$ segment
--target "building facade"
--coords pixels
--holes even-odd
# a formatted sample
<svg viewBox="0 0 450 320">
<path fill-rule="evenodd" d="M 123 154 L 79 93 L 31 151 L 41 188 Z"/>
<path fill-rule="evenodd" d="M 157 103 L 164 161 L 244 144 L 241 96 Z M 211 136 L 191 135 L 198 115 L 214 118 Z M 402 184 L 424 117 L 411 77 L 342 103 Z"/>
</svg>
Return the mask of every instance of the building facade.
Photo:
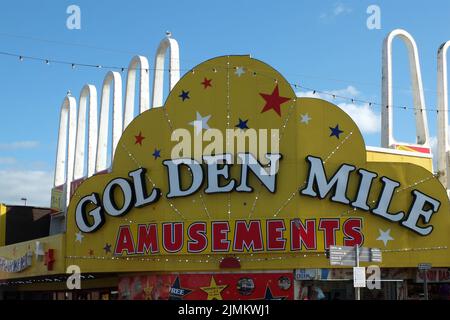
<svg viewBox="0 0 450 320">
<path fill-rule="evenodd" d="M 91 299 L 354 299 L 352 267 L 331 265 L 330 251 L 334 246 L 380 249 L 382 262 L 361 261 L 361 266 L 380 267 L 378 289 L 362 289 L 362 299 L 418 299 L 422 297 L 424 273 L 417 268 L 419 264 L 431 264 L 431 269 L 427 271 L 430 297 L 448 299 L 450 206 L 446 190 L 432 171 L 432 160 L 429 154 L 381 148 L 367 148 L 355 122 L 340 108 L 321 99 L 297 97 L 288 81 L 272 67 L 248 56 L 223 56 L 206 61 L 185 74 L 172 89 L 163 106 L 145 111 L 127 124 L 116 144 L 110 169 L 79 180 L 69 190 L 62 188 L 59 195 L 69 194 L 68 210 L 52 214 L 63 221 L 60 232 L 36 239 L 8 244 L 0 242 L 0 290 L 4 298 Z M 73 270 L 81 272 L 81 289 L 70 290 L 67 282 L 76 281 Z M 0 221 L 0 231 L 7 226 Z M 1 218 L 6 216 L 3 206 Z"/>
</svg>

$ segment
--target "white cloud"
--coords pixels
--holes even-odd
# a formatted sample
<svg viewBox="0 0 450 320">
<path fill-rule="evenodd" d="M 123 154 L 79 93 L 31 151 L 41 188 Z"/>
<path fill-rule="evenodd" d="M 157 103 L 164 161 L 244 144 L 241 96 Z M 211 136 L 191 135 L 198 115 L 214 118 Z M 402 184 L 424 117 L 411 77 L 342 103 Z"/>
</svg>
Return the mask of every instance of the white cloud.
<svg viewBox="0 0 450 320">
<path fill-rule="evenodd" d="M 296 96 L 299 97 L 316 98 L 326 99 L 320 94 L 316 93 L 312 91 L 307 91 L 305 92 L 296 92 Z"/>
<path fill-rule="evenodd" d="M 381 115 L 374 112 L 374 110 L 367 104 L 351 103 L 343 102 L 337 103 L 332 99 L 332 95 L 336 95 L 336 100 L 339 100 L 338 96 L 349 98 L 355 98 L 361 94 L 354 86 L 347 86 L 346 88 L 327 91 L 328 94 L 323 94 L 311 91 L 303 92 L 297 92 L 297 96 L 302 97 L 310 97 L 323 99 L 338 105 L 342 109 L 355 121 L 362 133 L 371 134 L 381 132 Z"/>
<path fill-rule="evenodd" d="M 343 14 L 351 13 L 352 11 L 352 9 L 351 8 L 347 6 L 342 3 L 336 3 L 333 10 L 333 15 L 336 16 Z"/>
<path fill-rule="evenodd" d="M 27 205 L 48 207 L 50 204 L 51 191 L 53 180 L 53 173 L 45 171 L 22 170 L 0 170 L 0 203 L 4 203 L 12 205 L 17 204 L 23 204 L 20 198 L 27 198 Z"/>
<path fill-rule="evenodd" d="M 348 97 L 352 98 L 357 96 L 361 93 L 353 86 L 350 85 L 343 89 L 339 89 L 330 91 L 330 93 L 335 95 L 338 96 Z"/>
<path fill-rule="evenodd" d="M 374 113 L 373 109 L 367 104 L 360 105 L 348 103 L 339 103 L 338 106 L 346 112 L 356 123 L 361 131 L 364 133 L 370 134 L 380 132 L 381 128 L 381 115 Z"/>
<path fill-rule="evenodd" d="M 352 12 L 352 8 L 340 2 L 336 3 L 335 3 L 331 11 L 329 12 L 322 12 L 318 17 L 322 20 L 329 20 L 335 17 L 342 15 L 348 14 Z"/>
<path fill-rule="evenodd" d="M 0 157 L 0 165 L 9 165 L 14 164 L 16 163 L 16 159 L 12 157 Z"/>
<path fill-rule="evenodd" d="M 0 143 L 0 150 L 4 151 L 5 150 L 11 150 L 26 149 L 30 149 L 35 148 L 39 146 L 39 142 L 37 141 L 15 141 L 17 142 L 4 143 Z"/>
</svg>

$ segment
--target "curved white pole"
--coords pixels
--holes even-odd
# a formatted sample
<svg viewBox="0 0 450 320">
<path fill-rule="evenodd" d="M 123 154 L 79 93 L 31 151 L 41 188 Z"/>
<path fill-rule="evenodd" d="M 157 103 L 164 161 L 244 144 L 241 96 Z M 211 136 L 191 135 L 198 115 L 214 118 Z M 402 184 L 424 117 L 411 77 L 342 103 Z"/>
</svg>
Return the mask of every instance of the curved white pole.
<svg viewBox="0 0 450 320">
<path fill-rule="evenodd" d="M 124 116 L 124 122 L 123 129 L 125 129 L 134 117 L 134 102 L 135 96 L 136 74 L 137 69 L 140 65 L 139 101 L 139 114 L 149 109 L 149 64 L 147 58 L 143 56 L 134 56 L 129 65 L 127 76 L 125 97 Z"/>
<path fill-rule="evenodd" d="M 75 153 L 74 172 L 74 180 L 81 179 L 84 175 L 85 153 L 85 140 L 87 108 L 88 97 L 89 99 L 88 128 L 88 135 L 87 178 L 93 175 L 95 171 L 95 166 L 98 134 L 97 99 L 97 91 L 94 85 L 86 84 L 83 88 L 80 94 L 78 116 Z"/>
<path fill-rule="evenodd" d="M 67 95 L 64 99 L 61 107 L 58 140 L 54 181 L 53 187 L 64 185 L 64 202 L 67 206 L 69 202 L 70 189 L 70 185 L 73 180 L 73 173 L 74 157 L 76 133 L 76 101 L 74 97 Z"/>
<path fill-rule="evenodd" d="M 420 66 L 417 46 L 412 36 L 403 29 L 397 29 L 390 32 L 385 39 L 383 44 L 382 61 L 382 134 L 382 147 L 391 148 L 397 143 L 393 135 L 393 104 L 392 75 L 392 42 L 397 36 L 404 42 L 407 48 L 409 61 L 415 111 L 416 133 L 416 143 L 422 147 L 429 148 L 429 135 L 426 111 L 424 110 L 425 104 Z"/>
<path fill-rule="evenodd" d="M 157 50 L 155 58 L 155 67 L 153 88 L 152 95 L 152 107 L 161 107 L 163 104 L 164 64 L 165 57 L 167 49 L 170 48 L 170 62 L 169 71 L 170 75 L 169 82 L 169 87 L 171 91 L 180 78 L 180 70 L 179 49 L 178 42 L 169 35 L 161 41 Z"/>
<path fill-rule="evenodd" d="M 98 140 L 95 172 L 98 172 L 107 169 L 107 150 L 108 136 L 109 114 L 110 103 L 111 83 L 113 84 L 113 101 L 112 106 L 113 110 L 112 119 L 112 139 L 111 160 L 114 155 L 115 150 L 121 135 L 123 126 L 122 97 L 122 82 L 120 74 L 116 72 L 109 71 L 105 77 L 103 84 L 101 98 L 100 123 L 99 124 Z"/>
<path fill-rule="evenodd" d="M 150 108 L 149 93 L 149 64 L 147 58 L 143 56 L 134 56 L 130 63 L 127 76 L 124 109 L 122 109 L 122 78 L 118 72 L 108 72 L 103 82 L 100 106 L 100 120 L 98 125 L 97 104 L 97 91 L 95 86 L 87 84 L 83 88 L 80 94 L 80 109 L 77 119 L 76 99 L 67 94 L 61 108 L 56 163 L 55 168 L 54 187 L 64 186 L 65 204 L 69 204 L 70 190 L 72 181 L 83 178 L 84 173 L 86 133 L 86 119 L 88 123 L 88 160 L 87 177 L 107 169 L 107 146 L 109 138 L 109 114 L 111 89 L 113 97 L 112 108 L 112 145 L 111 156 L 112 158 L 123 131 L 134 118 L 134 104 L 136 84 L 136 72 L 140 65 L 139 102 L 139 114 Z M 153 107 L 162 107 L 163 99 L 164 63 L 167 49 L 170 49 L 170 63 L 169 70 L 170 74 L 169 87 L 173 88 L 180 78 L 179 49 L 178 42 L 169 35 L 161 41 L 155 57 L 155 70 L 153 89 Z M 87 113 L 88 103 L 89 101 L 89 112 Z"/>
<path fill-rule="evenodd" d="M 448 177 L 450 166 L 450 151 L 448 133 L 448 88 L 447 65 L 447 51 L 450 46 L 450 41 L 448 41 L 439 46 L 437 57 L 437 90 L 438 94 L 437 99 L 438 112 L 437 115 L 438 127 L 437 140 L 438 146 L 437 150 L 438 154 L 438 170 L 440 174 L 439 178 L 448 191 L 450 188 L 450 180 Z"/>
</svg>

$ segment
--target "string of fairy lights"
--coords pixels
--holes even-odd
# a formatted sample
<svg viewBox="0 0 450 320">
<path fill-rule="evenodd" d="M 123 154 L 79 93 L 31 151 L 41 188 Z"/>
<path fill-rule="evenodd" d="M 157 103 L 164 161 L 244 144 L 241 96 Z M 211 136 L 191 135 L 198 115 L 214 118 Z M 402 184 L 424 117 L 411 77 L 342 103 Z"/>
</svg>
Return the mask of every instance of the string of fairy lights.
<svg viewBox="0 0 450 320">
<path fill-rule="evenodd" d="M 71 69 L 75 69 L 80 67 L 87 68 L 104 69 L 111 70 L 115 70 L 123 72 L 129 70 L 142 70 L 147 72 L 152 71 L 169 71 L 169 69 L 161 68 L 132 68 L 121 66 L 105 65 L 101 64 L 83 63 L 76 62 L 65 60 L 61 60 L 46 58 L 39 57 L 27 55 L 21 55 L 4 51 L 0 51 L 0 56 L 8 56 L 17 58 L 21 62 L 29 61 L 45 63 L 47 65 L 53 64 L 58 65 L 66 65 L 71 67 Z M 178 69 L 181 71 L 186 71 L 189 69 Z"/>
<path fill-rule="evenodd" d="M 284 135 L 285 130 L 293 112 L 294 108 L 296 104 L 297 98 L 293 98 L 288 110 L 288 114 L 285 118 L 282 125 L 280 129 L 280 133 L 278 138 L 278 142 L 280 143 Z M 260 198 L 260 194 L 263 188 L 263 184 L 261 182 L 254 198 L 251 209 L 249 213 L 248 218 L 250 219 L 254 213 L 255 209 L 256 209 L 257 203 Z M 249 69 L 249 70 L 252 74 L 254 77 L 258 74 L 255 70 Z M 278 79 L 273 79 L 274 83 L 278 83 Z"/>
<path fill-rule="evenodd" d="M 439 171 L 438 173 L 435 173 L 428 177 L 412 183 L 409 185 L 399 189 L 395 190 L 396 195 L 397 194 L 410 189 L 428 181 L 434 178 L 438 178 L 440 175 Z M 353 208 L 341 213 L 340 217 L 342 217 L 351 213 L 357 211 L 357 208 Z M 375 204 L 377 201 L 377 199 L 371 201 L 370 204 L 371 205 Z"/>
<path fill-rule="evenodd" d="M 227 256 L 223 256 L 219 254 L 209 254 L 193 258 L 187 255 L 184 257 L 178 256 L 161 255 L 149 257 L 150 256 L 116 256 L 118 255 L 105 256 L 83 255 L 84 256 L 71 255 L 65 256 L 66 259 L 77 260 L 91 260 L 124 261 L 151 262 L 174 263 L 207 263 L 215 264 L 220 263 L 225 259 L 232 257 L 240 262 L 247 263 L 264 262 L 286 260 L 296 260 L 304 258 L 314 258 L 327 257 L 327 252 L 288 252 L 281 255 L 262 253 L 250 253 L 247 255 L 242 256 L 238 255 Z M 405 253 L 435 250 L 445 250 L 449 248 L 446 246 L 435 246 L 431 247 L 409 248 L 387 249 L 379 249 L 383 253 Z"/>
<path fill-rule="evenodd" d="M 353 134 L 353 131 L 349 131 L 351 132 L 347 135 L 345 137 L 329 154 L 325 159 L 324 161 L 323 159 L 323 164 L 326 164 L 331 158 L 347 141 Z"/>
<path fill-rule="evenodd" d="M 227 136 L 226 138 L 227 150 L 229 149 L 230 139 L 230 134 L 228 129 L 230 129 L 231 112 L 230 97 L 230 66 L 229 57 L 227 57 L 226 82 L 226 114 L 227 112 L 226 119 L 226 132 Z M 231 220 L 231 196 L 230 192 L 227 196 L 227 209 L 228 219 Z"/>
<path fill-rule="evenodd" d="M 273 216 L 276 217 L 280 214 L 285 207 L 293 200 L 299 190 L 304 189 L 302 188 L 306 186 L 307 180 L 305 180 L 300 187 L 295 189 L 295 191 L 290 194 L 290 195 L 277 210 L 274 214 Z M 353 131 L 352 131 L 347 135 L 346 135 L 344 139 L 336 146 L 322 162 L 325 165 L 327 161 L 329 161 L 338 151 L 349 139 L 353 135 Z"/>
<path fill-rule="evenodd" d="M 64 259 L 78 260 L 117 261 L 132 261 L 145 263 L 149 262 L 170 263 L 192 263 L 215 264 L 219 263 L 227 257 L 212 255 L 206 255 L 202 258 L 185 258 L 168 256 L 148 257 L 126 256 L 83 256 L 67 255 Z M 240 262 L 248 262 L 252 263 L 289 260 L 296 260 L 304 258 L 322 258 L 327 256 L 327 252 L 300 252 L 298 253 L 288 253 L 281 255 L 274 256 L 274 255 L 262 257 L 254 257 L 259 254 L 251 253 L 247 256 L 242 257 L 238 256 L 232 256 Z M 50 282 L 58 282 L 65 281 L 66 277 L 48 277 L 36 279 L 6 281 L 0 282 L 0 285 L 23 284 Z M 437 250 L 445 250 L 449 248 L 446 246 L 436 246 L 432 247 L 412 248 L 390 249 L 381 249 L 380 251 L 384 253 L 403 253 L 424 251 Z M 91 279 L 95 279 L 95 275 L 81 275 L 82 278 Z"/>
<path fill-rule="evenodd" d="M 280 130 L 280 133 L 278 138 L 278 142 L 280 143 L 283 136 L 284 136 L 284 132 L 293 112 L 297 100 L 295 97 L 293 100 L 292 98 L 292 103 L 289 107 L 288 114 L 287 116 L 284 120 Z M 263 189 L 263 185 L 261 182 L 254 198 L 251 209 L 248 216 L 249 220 L 251 218 L 256 208 L 257 203 L 260 197 L 260 194 Z"/>
<path fill-rule="evenodd" d="M 51 275 L 43 277 L 19 280 L 4 281 L 0 281 L 0 286 L 15 285 L 21 285 L 39 283 L 45 283 L 66 282 L 69 275 Z M 92 274 L 80 274 L 80 278 L 88 280 L 92 279 L 96 279 L 96 276 Z"/>
<path fill-rule="evenodd" d="M 322 90 L 303 85 L 304 84 L 295 83 L 291 82 L 290 85 L 295 89 L 301 89 L 306 91 L 313 96 L 321 97 L 326 96 L 332 99 L 338 99 L 347 101 L 353 103 L 357 103 L 365 105 L 369 107 L 386 108 L 392 108 L 402 110 L 413 110 L 422 112 L 424 111 L 437 112 L 448 112 L 448 109 L 440 109 L 436 107 L 424 107 L 419 109 L 413 106 L 403 105 L 384 105 L 380 102 L 364 99 L 346 96 L 332 91 Z M 2 51 L 0 51 L 0 56 L 7 56 L 16 58 L 19 62 L 30 61 L 44 63 L 47 65 L 53 64 L 70 66 L 72 70 L 79 68 L 77 67 L 100 69 L 115 70 L 123 72 L 130 70 L 145 70 L 146 72 L 153 71 L 172 71 L 168 68 L 131 68 L 123 66 L 98 64 L 86 63 L 82 63 L 73 61 L 53 59 Z M 193 69 L 188 68 L 186 69 L 180 68 L 179 71 L 192 71 Z M 254 70 L 253 75 L 262 74 Z"/>
<path fill-rule="evenodd" d="M 173 202 L 166 198 L 167 201 L 172 210 L 184 220 L 185 218 L 183 214 L 179 211 L 173 203 Z M 136 159 L 133 155 L 128 149 L 124 143 L 121 144 L 121 145 L 128 154 L 129 156 L 135 163 L 138 167 L 142 167 L 142 166 Z M 150 177 L 147 170 L 147 172 L 145 172 L 145 175 L 146 179 L 152 184 L 153 188 L 156 188 L 156 185 Z"/>
<path fill-rule="evenodd" d="M 206 255 L 202 258 L 198 257 L 194 258 L 187 256 L 186 257 L 162 255 L 152 257 L 132 256 L 75 256 L 71 255 L 65 257 L 68 259 L 97 260 L 129 261 L 154 262 L 179 263 L 212 263 L 216 264 L 221 262 L 225 259 L 230 258 L 230 256 L 226 257 L 219 255 L 212 254 L 210 255 Z M 255 257 L 256 254 L 252 253 L 244 257 L 233 255 L 232 257 L 241 262 L 255 262 L 279 260 L 287 258 L 292 259 L 296 259 L 310 257 L 317 257 L 326 256 L 326 253 L 322 252 L 310 252 L 306 253 L 292 254 L 288 257 L 282 256 L 275 256 Z"/>
<path fill-rule="evenodd" d="M 172 133 L 174 130 L 173 122 L 170 118 L 168 113 L 167 108 L 163 108 L 163 113 L 170 130 Z M 207 207 L 206 203 L 202 194 L 202 192 L 199 193 L 199 198 L 203 206 L 205 212 L 208 218 L 211 219 L 211 216 Z M 172 201 L 170 201 L 167 199 L 170 206 L 179 216 L 183 218 L 183 220 L 185 219 L 184 215 L 176 208 Z M 138 164 L 137 160 L 136 160 L 133 155 L 133 160 L 134 160 L 136 164 Z M 195 71 L 192 69 L 189 71 L 193 74 Z M 188 168 L 188 172 L 192 175 L 192 174 Z M 132 156 L 130 151 L 128 155 Z M 148 176 L 148 174 L 146 171 L 145 175 Z"/>
</svg>

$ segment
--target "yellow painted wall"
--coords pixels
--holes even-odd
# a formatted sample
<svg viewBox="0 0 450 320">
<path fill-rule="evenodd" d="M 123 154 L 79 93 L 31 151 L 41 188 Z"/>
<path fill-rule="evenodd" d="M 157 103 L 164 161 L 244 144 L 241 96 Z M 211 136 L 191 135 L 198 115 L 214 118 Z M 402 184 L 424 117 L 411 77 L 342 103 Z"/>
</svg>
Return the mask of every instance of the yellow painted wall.
<svg viewBox="0 0 450 320">
<path fill-rule="evenodd" d="M 6 205 L 0 203 L 0 247 L 4 246 L 5 245 L 5 241 L 6 235 L 5 233 L 6 229 L 6 213 L 7 209 Z"/>
<path fill-rule="evenodd" d="M 367 150 L 367 161 L 378 162 L 392 162 L 409 163 L 417 165 L 422 167 L 426 169 L 432 173 L 432 157 L 425 157 L 412 154 L 414 153 L 408 154 L 405 152 L 400 152 L 396 153 L 396 150 L 392 150 L 392 151 L 387 148 L 385 152 L 381 151 Z"/>
<path fill-rule="evenodd" d="M 15 259 L 20 257 L 31 251 L 33 254 L 32 262 L 31 266 L 21 272 L 11 273 L 0 271 L 0 279 L 8 279 L 23 278 L 42 275 L 49 275 L 65 273 L 65 233 L 56 235 L 19 243 L 11 245 L 0 247 L 0 257 L 8 259 Z M 50 249 L 54 249 L 54 256 L 55 260 L 52 271 L 48 271 L 46 266 L 44 264 L 44 260 L 42 257 L 42 261 L 38 261 L 35 254 L 36 245 L 36 241 L 40 241 L 43 245 L 44 252 Z"/>
</svg>

